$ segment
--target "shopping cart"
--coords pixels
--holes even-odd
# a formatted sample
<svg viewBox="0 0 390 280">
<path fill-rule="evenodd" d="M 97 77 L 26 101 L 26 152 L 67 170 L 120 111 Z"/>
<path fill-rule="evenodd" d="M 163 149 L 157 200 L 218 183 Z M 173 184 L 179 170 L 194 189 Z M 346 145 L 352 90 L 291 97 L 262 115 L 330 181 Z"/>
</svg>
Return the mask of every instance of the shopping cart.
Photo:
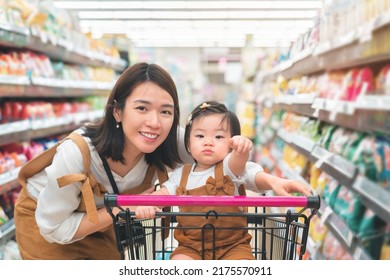
<svg viewBox="0 0 390 280">
<path fill-rule="evenodd" d="M 245 228 L 252 236 L 251 244 L 252 252 L 256 259 L 274 260 L 273 259 L 285 260 L 302 259 L 306 249 L 310 220 L 320 207 L 320 196 L 237 196 L 233 197 L 227 196 L 173 196 L 127 195 L 107 194 L 104 199 L 105 206 L 113 219 L 118 251 L 119 251 L 122 259 L 135 259 L 139 260 L 154 259 L 169 259 L 169 255 L 176 246 L 173 231 L 177 228 L 176 217 L 181 216 L 203 216 L 207 218 L 211 215 L 221 217 L 245 216 L 248 222 Z M 157 212 L 155 219 L 137 220 L 134 213 L 127 208 L 121 208 L 127 206 L 141 206 L 139 205 L 160 206 L 230 206 L 247 207 L 248 211 L 240 213 L 218 213 L 214 211 L 205 213 L 181 213 L 176 211 L 168 212 Z M 237 230 L 237 228 L 216 228 L 212 230 Z M 118 214 L 113 214 L 113 208 L 120 208 Z M 205 230 L 203 227 L 197 230 Z M 287 209 L 281 212 L 280 209 Z"/>
</svg>

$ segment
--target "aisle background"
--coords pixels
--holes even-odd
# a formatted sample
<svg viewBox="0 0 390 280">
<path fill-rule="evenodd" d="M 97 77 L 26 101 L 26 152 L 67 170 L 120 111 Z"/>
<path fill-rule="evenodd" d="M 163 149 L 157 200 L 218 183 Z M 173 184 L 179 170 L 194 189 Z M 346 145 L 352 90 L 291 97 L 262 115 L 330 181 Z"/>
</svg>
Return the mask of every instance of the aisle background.
<svg viewBox="0 0 390 280">
<path fill-rule="evenodd" d="M 69 1 L 0 0 L 0 129 L 0 259 L 19 259 L 17 245 L 14 241 L 13 204 L 20 188 L 16 177 L 21 165 L 52 145 L 84 122 L 101 117 L 105 101 L 118 75 L 130 64 L 141 61 L 160 64 L 172 74 L 180 95 L 182 123 L 193 106 L 207 99 L 217 99 L 237 113 L 242 124 L 242 133 L 255 142 L 253 160 L 260 163 L 266 170 L 279 176 L 301 180 L 310 185 L 322 198 L 322 207 L 312 222 L 305 259 L 390 259 L 390 107 L 390 0 L 293 0 L 270 1 L 255 0 L 243 1 L 202 0 L 196 1 Z"/>
<path fill-rule="evenodd" d="M 70 10 L 78 19 L 78 24 L 84 33 L 90 33 L 92 37 L 101 39 L 114 44 L 118 42 L 124 52 L 129 51 L 130 62 L 145 61 L 158 63 L 166 67 L 175 78 L 180 93 L 184 119 L 192 107 L 201 100 L 214 98 L 225 102 L 235 111 L 238 97 L 243 91 L 241 84 L 258 70 L 258 58 L 267 54 L 266 49 L 286 51 L 292 42 L 301 34 L 308 31 L 314 24 L 314 18 L 322 5 L 320 1 L 203 1 L 72 1 L 53 1 L 56 7 Z M 249 51 L 250 59 L 244 59 Z"/>
</svg>

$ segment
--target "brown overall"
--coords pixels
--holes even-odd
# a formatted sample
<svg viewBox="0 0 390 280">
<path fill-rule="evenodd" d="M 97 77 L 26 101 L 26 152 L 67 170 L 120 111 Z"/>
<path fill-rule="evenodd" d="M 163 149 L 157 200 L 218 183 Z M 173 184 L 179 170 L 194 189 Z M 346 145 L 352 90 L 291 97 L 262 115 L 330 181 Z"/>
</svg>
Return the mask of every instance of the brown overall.
<svg viewBox="0 0 390 280">
<path fill-rule="evenodd" d="M 35 219 L 35 213 L 37 202 L 28 195 L 26 184 L 28 178 L 45 168 L 49 159 L 51 160 L 55 153 L 57 145 L 29 162 L 24 166 L 19 175 L 19 180 L 22 185 L 22 190 L 17 200 L 15 207 L 14 220 L 16 228 L 16 238 L 21 255 L 23 259 L 57 260 L 98 259 L 102 260 L 121 259 L 117 250 L 113 226 L 110 226 L 100 232 L 96 232 L 80 240 L 70 244 L 63 245 L 56 243 L 50 243 L 44 239 L 41 235 Z M 70 174 L 57 179 L 60 188 L 72 183 L 78 182 L 82 183 L 81 201 L 77 211 L 86 212 L 89 220 L 98 223 L 96 206 L 93 197 L 93 193 L 101 197 L 107 192 L 105 187 L 96 181 L 96 179 L 90 171 L 90 155 L 88 145 L 82 137 L 74 132 L 67 137 L 73 140 L 79 148 L 82 154 L 84 166 L 84 173 L 80 174 Z M 155 172 L 155 167 L 150 166 L 148 169 L 142 184 L 126 192 L 128 194 L 136 194 L 141 193 L 152 186 L 152 179 Z M 166 180 L 167 176 L 158 170 L 159 178 Z"/>
<path fill-rule="evenodd" d="M 179 246 L 175 249 L 172 255 L 179 254 L 183 254 L 197 260 L 204 259 L 208 260 L 213 259 L 213 238 L 215 241 L 215 259 L 220 260 L 238 260 L 246 259 L 251 260 L 255 259 L 252 253 L 250 244 L 251 236 L 246 229 L 233 229 L 225 230 L 223 229 L 215 231 L 215 239 L 211 229 L 206 229 L 204 233 L 204 252 L 202 252 L 202 227 L 208 224 L 212 224 L 216 228 L 238 227 L 239 228 L 247 226 L 247 222 L 246 217 L 220 217 L 216 218 L 212 214 L 208 218 L 201 216 L 196 217 L 188 216 L 177 216 L 178 225 L 174 233 L 175 239 L 179 242 Z M 210 176 L 205 185 L 191 190 L 186 190 L 187 181 L 191 169 L 191 165 L 185 165 L 184 167 L 180 185 L 177 189 L 176 195 L 193 195 L 197 196 L 206 195 L 214 195 L 219 196 L 234 195 L 234 186 L 230 178 L 223 175 L 223 165 L 220 161 L 215 168 L 215 179 Z M 214 210 L 218 213 L 232 213 L 243 212 L 237 207 L 227 206 L 213 207 L 185 206 L 180 208 L 180 212 L 206 212 L 210 210 Z M 245 188 L 240 188 L 240 195 L 245 195 Z"/>
</svg>

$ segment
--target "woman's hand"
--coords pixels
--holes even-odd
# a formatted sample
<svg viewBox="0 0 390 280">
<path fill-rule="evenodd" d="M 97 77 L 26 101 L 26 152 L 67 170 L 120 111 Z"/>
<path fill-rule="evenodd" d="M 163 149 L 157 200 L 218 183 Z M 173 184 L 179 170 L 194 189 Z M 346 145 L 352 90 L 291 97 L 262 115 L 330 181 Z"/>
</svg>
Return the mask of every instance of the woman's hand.
<svg viewBox="0 0 390 280">
<path fill-rule="evenodd" d="M 151 194 L 154 192 L 154 187 L 151 187 L 145 190 L 140 194 L 144 195 Z"/>
<path fill-rule="evenodd" d="M 155 206 L 140 206 L 135 209 L 135 214 L 137 219 L 154 219 L 156 216 L 156 212 L 161 212 L 163 211 L 159 208 Z"/>
</svg>

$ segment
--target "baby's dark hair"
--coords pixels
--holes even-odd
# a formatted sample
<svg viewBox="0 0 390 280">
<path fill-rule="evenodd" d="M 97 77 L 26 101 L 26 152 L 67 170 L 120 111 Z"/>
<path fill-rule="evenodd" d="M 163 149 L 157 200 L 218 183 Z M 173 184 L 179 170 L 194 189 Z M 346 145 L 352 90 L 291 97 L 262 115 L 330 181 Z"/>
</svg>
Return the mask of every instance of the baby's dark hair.
<svg viewBox="0 0 390 280">
<path fill-rule="evenodd" d="M 186 121 L 185 134 L 185 147 L 188 152 L 190 152 L 188 146 L 189 139 L 193 121 L 200 117 L 204 117 L 209 115 L 218 114 L 222 115 L 221 123 L 226 119 L 230 130 L 231 136 L 241 135 L 241 128 L 240 123 L 236 114 L 228 110 L 225 105 L 216 101 L 207 101 L 195 107 L 188 117 Z"/>
</svg>

